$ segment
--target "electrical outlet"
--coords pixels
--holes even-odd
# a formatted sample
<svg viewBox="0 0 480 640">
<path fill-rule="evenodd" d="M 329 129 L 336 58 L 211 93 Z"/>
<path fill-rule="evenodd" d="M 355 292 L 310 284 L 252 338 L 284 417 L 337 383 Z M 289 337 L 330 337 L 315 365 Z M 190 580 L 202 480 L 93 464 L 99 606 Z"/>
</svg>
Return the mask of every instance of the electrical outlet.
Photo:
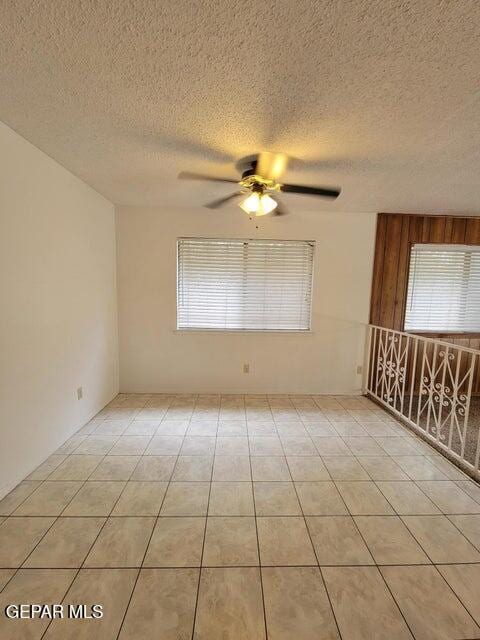
<svg viewBox="0 0 480 640">
<path fill-rule="evenodd" d="M 247 363 L 246 362 L 243 366 L 243 372 L 244 374 L 248 374 L 249 372 L 249 364 Z"/>
<path fill-rule="evenodd" d="M 77 399 L 80 400 L 83 398 L 83 387 L 79 387 L 77 390 Z"/>
<path fill-rule="evenodd" d="M 363 368 L 361 365 L 358 365 L 356 371 L 356 372 L 358 375 L 362 374 Z"/>
</svg>

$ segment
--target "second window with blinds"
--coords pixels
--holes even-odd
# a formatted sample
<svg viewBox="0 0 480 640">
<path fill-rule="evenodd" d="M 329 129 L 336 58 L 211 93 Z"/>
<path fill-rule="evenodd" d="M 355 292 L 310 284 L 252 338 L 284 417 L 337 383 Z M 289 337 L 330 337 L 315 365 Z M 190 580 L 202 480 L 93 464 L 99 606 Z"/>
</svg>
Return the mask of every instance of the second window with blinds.
<svg viewBox="0 0 480 640">
<path fill-rule="evenodd" d="M 177 240 L 177 329 L 184 329 L 246 331 L 310 331 L 314 245 L 312 241 L 238 239 L 216 239 L 182 238 Z"/>
</svg>

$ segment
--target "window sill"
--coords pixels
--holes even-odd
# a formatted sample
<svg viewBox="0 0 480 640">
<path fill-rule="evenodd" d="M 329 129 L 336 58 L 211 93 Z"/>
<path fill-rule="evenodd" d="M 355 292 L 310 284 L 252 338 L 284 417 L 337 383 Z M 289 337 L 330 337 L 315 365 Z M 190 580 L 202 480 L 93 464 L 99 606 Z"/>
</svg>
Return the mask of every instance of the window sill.
<svg viewBox="0 0 480 640">
<path fill-rule="evenodd" d="M 180 329 L 176 328 L 172 332 L 182 334 L 200 333 L 219 334 L 252 334 L 285 335 L 285 334 L 289 335 L 293 334 L 298 335 L 312 335 L 315 333 L 311 329 L 305 330 L 264 330 L 254 329 L 250 330 L 228 329 L 220 329 L 184 328 Z"/>
</svg>

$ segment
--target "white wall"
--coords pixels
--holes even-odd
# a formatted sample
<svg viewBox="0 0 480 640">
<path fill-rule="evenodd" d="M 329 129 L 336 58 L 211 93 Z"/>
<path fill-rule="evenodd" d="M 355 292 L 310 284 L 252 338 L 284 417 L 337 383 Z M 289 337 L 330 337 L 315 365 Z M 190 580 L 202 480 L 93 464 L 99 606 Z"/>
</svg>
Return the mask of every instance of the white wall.
<svg viewBox="0 0 480 640">
<path fill-rule="evenodd" d="M 0 497 L 30 472 L 115 395 L 118 387 L 114 210 L 113 205 L 6 126 L 0 123 L 0 470 Z M 83 400 L 77 400 L 76 389 L 83 385 Z"/>
<path fill-rule="evenodd" d="M 361 377 L 356 374 L 356 367 L 363 364 L 363 324 L 368 322 L 376 217 L 373 213 L 350 213 L 293 212 L 290 216 L 261 220 L 258 231 L 238 207 L 215 211 L 199 208 L 193 210 L 120 207 L 117 211 L 117 253 L 120 353 L 120 389 L 125 392 L 322 393 L 360 393 Z M 316 240 L 312 334 L 189 332 L 176 332 L 176 239 L 183 236 L 304 239 Z M 243 374 L 243 363 L 250 363 L 250 374 Z"/>
</svg>

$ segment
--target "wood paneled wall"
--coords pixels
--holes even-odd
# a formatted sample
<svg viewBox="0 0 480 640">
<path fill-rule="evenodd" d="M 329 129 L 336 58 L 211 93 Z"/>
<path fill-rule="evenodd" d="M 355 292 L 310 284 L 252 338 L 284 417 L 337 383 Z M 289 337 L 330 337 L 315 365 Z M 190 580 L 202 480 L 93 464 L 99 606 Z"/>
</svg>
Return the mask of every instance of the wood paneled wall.
<svg viewBox="0 0 480 640">
<path fill-rule="evenodd" d="M 403 332 L 411 246 L 416 243 L 469 244 L 480 245 L 480 218 L 470 218 L 446 216 L 432 216 L 382 213 L 378 215 L 371 301 L 370 322 L 376 325 L 397 330 Z M 428 337 L 438 337 L 447 342 L 480 350 L 480 334 L 435 334 L 429 333 Z M 480 395 L 480 364 L 476 369 L 473 391 L 474 396 Z"/>
<path fill-rule="evenodd" d="M 403 214 L 380 213 L 378 217 L 371 301 L 370 320 L 372 324 L 403 331 L 411 245 L 415 243 L 467 244 L 480 245 L 480 217 L 471 218 L 448 216 L 431 216 Z M 462 342 L 465 347 L 465 340 L 475 339 L 478 344 L 477 336 L 462 334 Z"/>
</svg>

